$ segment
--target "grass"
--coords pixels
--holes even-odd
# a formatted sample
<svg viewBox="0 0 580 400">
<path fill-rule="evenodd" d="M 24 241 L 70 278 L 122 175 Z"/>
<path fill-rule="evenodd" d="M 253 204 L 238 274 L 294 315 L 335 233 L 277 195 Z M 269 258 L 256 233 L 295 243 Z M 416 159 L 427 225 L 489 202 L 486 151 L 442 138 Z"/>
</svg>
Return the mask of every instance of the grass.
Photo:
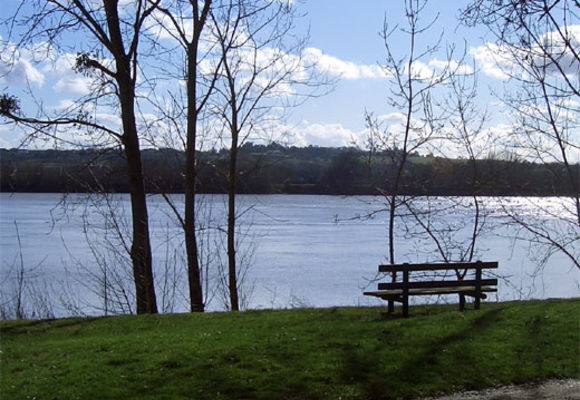
<svg viewBox="0 0 580 400">
<path fill-rule="evenodd" d="M 408 398 L 463 389 L 478 389 L 495 385 L 580 376 L 580 299 L 483 304 L 481 311 L 454 312 L 449 306 L 413 307 L 411 318 L 382 317 L 380 308 L 305 309 L 232 313 L 129 316 L 94 318 L 77 318 L 46 321 L 6 321 L 1 323 L 1 397 L 7 399 L 290 399 L 379 399 Z"/>
</svg>

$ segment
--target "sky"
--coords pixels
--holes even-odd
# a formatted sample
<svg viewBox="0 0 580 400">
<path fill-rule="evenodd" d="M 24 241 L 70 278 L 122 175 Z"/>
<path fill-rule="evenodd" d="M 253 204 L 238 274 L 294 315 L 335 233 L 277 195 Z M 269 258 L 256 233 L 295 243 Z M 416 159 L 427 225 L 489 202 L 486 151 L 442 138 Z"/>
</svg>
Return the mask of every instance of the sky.
<svg viewBox="0 0 580 400">
<path fill-rule="evenodd" d="M 323 67 L 323 74 L 334 82 L 328 94 L 310 99 L 300 106 L 290 109 L 286 118 L 279 121 L 277 131 L 284 134 L 278 139 L 289 145 L 342 146 L 357 145 L 364 148 L 368 132 L 365 122 L 365 112 L 371 113 L 393 124 L 400 123 L 400 112 L 389 105 L 389 95 L 393 80 L 381 68 L 386 56 L 385 46 L 379 34 L 386 20 L 390 27 L 404 26 L 404 2 L 400 0 L 381 1 L 375 0 L 312 0 L 304 1 L 295 0 L 291 2 L 303 16 L 296 21 L 296 31 L 300 34 L 308 33 L 307 53 Z M 459 11 L 469 2 L 461 0 L 431 0 L 422 14 L 426 21 L 435 21 L 427 33 L 416 38 L 418 50 L 432 45 L 441 34 L 442 46 L 439 52 L 421 60 L 423 69 L 435 72 L 445 58 L 448 46 L 456 47 L 454 59 L 458 60 L 460 54 L 465 53 L 464 65 L 468 69 L 478 71 L 478 105 L 490 113 L 486 129 L 496 132 L 505 131 L 513 121 L 501 106 L 499 97 L 507 82 L 490 52 L 491 36 L 485 27 L 468 28 L 459 24 L 457 18 Z M 70 67 L 73 56 L 56 58 L 53 63 L 41 58 L 35 60 L 31 52 L 21 52 L 15 63 L 9 63 L 4 55 L 0 59 L 0 88 L 6 92 L 23 96 L 28 84 L 38 101 L 48 108 L 58 108 L 75 102 L 76 96 L 88 92 L 86 78 L 73 72 Z M 9 148 L 18 146 L 22 139 L 22 133 L 10 126 L 0 125 L 0 147 Z M 404 57 L 408 53 L 409 39 L 396 29 L 389 42 L 396 56 Z M 1 0 L 3 6 L 0 12 L 2 20 L 9 18 L 19 0 Z M 0 27 L 2 46 L 11 46 L 5 24 Z M 28 100 L 22 108 L 34 113 L 34 103 Z M 52 142 L 39 142 L 28 145 L 37 147 L 54 146 Z M 570 24 L 580 26 L 580 20 Z"/>
<path fill-rule="evenodd" d="M 300 117 L 302 122 L 299 126 L 304 132 L 305 140 L 314 144 L 339 146 L 364 142 L 365 128 L 365 110 L 382 116 L 394 112 L 387 104 L 390 85 L 389 79 L 379 74 L 364 74 L 364 68 L 371 69 L 385 63 L 386 52 L 383 41 L 379 34 L 386 20 L 393 26 L 397 25 L 404 26 L 404 1 L 379 1 L 369 0 L 358 2 L 343 0 L 315 0 L 297 4 L 305 11 L 310 28 L 311 46 L 320 50 L 326 55 L 335 58 L 336 70 L 345 70 L 330 95 L 314 100 L 295 114 Z M 423 46 L 434 44 L 432 38 L 444 33 L 443 43 L 460 46 L 462 52 L 467 42 L 467 50 L 483 46 L 486 32 L 482 29 L 460 27 L 457 20 L 460 8 L 468 2 L 462 1 L 431 1 L 425 11 L 425 21 L 437 19 L 428 37 L 423 38 Z M 408 38 L 403 35 L 394 35 L 393 43 L 394 52 L 402 56 L 408 53 Z M 445 59 L 445 49 L 437 54 L 438 59 Z"/>
</svg>

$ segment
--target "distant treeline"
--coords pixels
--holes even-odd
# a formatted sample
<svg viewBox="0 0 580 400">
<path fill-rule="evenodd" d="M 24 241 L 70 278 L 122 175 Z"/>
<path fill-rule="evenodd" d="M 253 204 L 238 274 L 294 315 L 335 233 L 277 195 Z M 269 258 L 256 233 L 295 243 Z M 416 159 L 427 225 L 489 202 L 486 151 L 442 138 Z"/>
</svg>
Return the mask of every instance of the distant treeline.
<svg viewBox="0 0 580 400">
<path fill-rule="evenodd" d="M 396 150 L 372 154 L 356 148 L 301 147 L 285 147 L 275 143 L 267 146 L 248 143 L 239 150 L 239 193 L 268 194 L 272 193 L 303 194 L 369 194 L 388 193 L 394 174 L 391 160 L 398 155 Z M 557 164 L 538 164 L 526 162 L 489 159 L 478 160 L 474 163 L 463 159 L 450 159 L 412 154 L 404 171 L 401 193 L 412 195 L 530 195 L 571 195 L 570 185 L 565 179 L 564 166 Z M 2 192 L 89 192 L 93 191 L 128 192 L 128 184 L 125 172 L 125 161 L 120 152 L 113 149 L 97 150 L 0 150 L 1 166 L 0 180 Z M 183 177 L 184 153 L 173 149 L 144 150 L 142 154 L 148 193 L 162 192 L 177 193 L 183 191 Z M 228 150 L 212 150 L 198 153 L 197 189 L 201 193 L 225 193 L 227 186 Z M 580 176 L 580 164 L 574 164 L 575 175 Z"/>
</svg>

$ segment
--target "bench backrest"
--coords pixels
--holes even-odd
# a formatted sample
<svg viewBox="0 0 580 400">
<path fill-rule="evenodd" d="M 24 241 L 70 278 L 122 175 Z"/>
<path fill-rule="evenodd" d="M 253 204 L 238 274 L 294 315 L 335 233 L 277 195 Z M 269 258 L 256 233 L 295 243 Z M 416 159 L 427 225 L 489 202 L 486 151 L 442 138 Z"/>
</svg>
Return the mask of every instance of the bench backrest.
<svg viewBox="0 0 580 400">
<path fill-rule="evenodd" d="M 379 265 L 379 272 L 383 272 L 426 271 L 451 270 L 480 269 L 489 269 L 498 268 L 498 262 L 485 262 L 477 261 L 475 262 L 462 262 L 440 263 L 431 263 L 411 264 L 409 263 L 399 264 Z"/>
<path fill-rule="evenodd" d="M 379 265 L 379 272 L 392 273 L 392 282 L 388 283 L 378 283 L 378 290 L 417 289 L 440 288 L 447 288 L 460 286 L 472 286 L 478 288 L 485 286 L 497 286 L 497 279 L 482 279 L 482 269 L 491 269 L 498 268 L 498 262 L 478 262 L 433 263 L 413 264 L 403 263 L 405 264 Z M 475 270 L 475 279 L 446 279 L 435 279 L 441 277 L 434 277 L 428 280 L 418 280 L 410 281 L 409 273 L 418 271 L 422 272 L 429 271 L 444 271 L 468 270 Z M 402 281 L 396 282 L 397 272 L 402 272 Z"/>
</svg>

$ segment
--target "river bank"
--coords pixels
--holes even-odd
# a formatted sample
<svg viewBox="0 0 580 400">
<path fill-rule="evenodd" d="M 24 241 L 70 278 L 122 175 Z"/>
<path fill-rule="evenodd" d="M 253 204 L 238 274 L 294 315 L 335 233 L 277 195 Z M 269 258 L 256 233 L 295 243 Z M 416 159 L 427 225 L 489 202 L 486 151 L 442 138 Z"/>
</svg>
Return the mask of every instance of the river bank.
<svg viewBox="0 0 580 400">
<path fill-rule="evenodd" d="M 238 313 L 178 314 L 85 318 L 36 321 L 0 321 L 2 335 L 1 392 L 6 398 L 151 399 L 195 398 L 200 399 L 369 399 L 415 398 L 555 379 L 579 379 L 580 299 L 485 303 L 480 311 L 456 312 L 454 306 L 431 305 L 412 308 L 411 318 L 382 317 L 383 308 L 366 307 L 251 311 Z"/>
</svg>

